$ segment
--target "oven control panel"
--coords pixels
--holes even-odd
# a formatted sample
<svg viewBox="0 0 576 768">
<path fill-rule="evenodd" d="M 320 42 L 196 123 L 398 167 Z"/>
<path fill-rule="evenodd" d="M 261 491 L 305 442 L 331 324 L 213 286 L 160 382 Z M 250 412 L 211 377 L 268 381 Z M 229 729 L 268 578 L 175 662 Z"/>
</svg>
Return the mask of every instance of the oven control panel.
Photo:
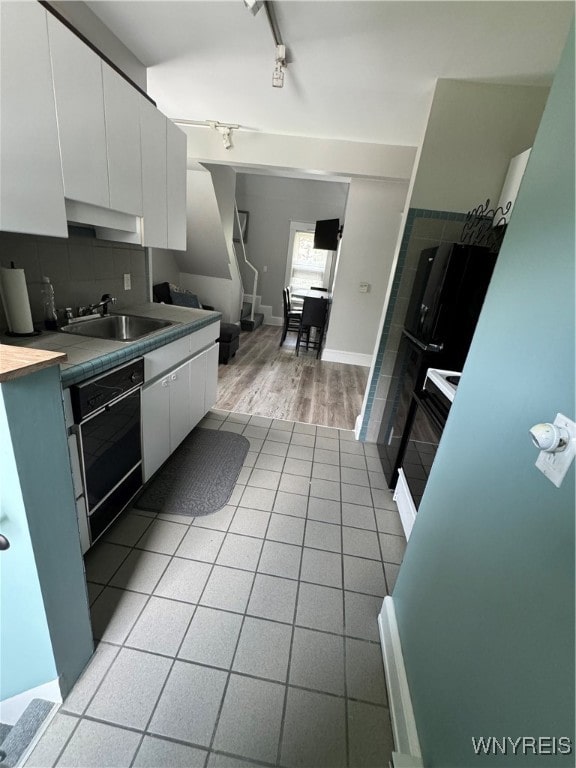
<svg viewBox="0 0 576 768">
<path fill-rule="evenodd" d="M 129 363 L 70 387 L 70 393 L 74 422 L 78 424 L 92 414 L 131 390 L 141 386 L 144 380 L 144 358 L 138 358 L 129 362 Z"/>
</svg>

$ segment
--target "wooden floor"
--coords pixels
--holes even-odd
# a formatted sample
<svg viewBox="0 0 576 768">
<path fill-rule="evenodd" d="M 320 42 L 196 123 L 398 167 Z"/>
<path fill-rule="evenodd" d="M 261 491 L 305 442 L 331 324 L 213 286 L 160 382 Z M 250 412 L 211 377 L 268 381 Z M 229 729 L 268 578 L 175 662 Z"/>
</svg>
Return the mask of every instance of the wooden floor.
<svg viewBox="0 0 576 768">
<path fill-rule="evenodd" d="M 283 346 L 279 347 L 281 328 L 276 326 L 260 326 L 255 332 L 241 332 L 240 348 L 228 364 L 219 366 L 218 400 L 215 407 L 219 409 L 352 430 L 360 413 L 369 370 L 365 367 L 316 360 L 315 352 L 301 350 L 298 358 L 295 353 L 295 333 L 289 333 Z"/>
</svg>

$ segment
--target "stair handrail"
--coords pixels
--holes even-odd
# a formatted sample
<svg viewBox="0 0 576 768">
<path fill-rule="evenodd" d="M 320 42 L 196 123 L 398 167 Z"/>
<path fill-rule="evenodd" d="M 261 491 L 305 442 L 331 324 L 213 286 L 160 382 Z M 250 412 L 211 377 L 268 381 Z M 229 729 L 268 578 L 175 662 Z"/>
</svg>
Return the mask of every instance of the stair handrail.
<svg viewBox="0 0 576 768">
<path fill-rule="evenodd" d="M 247 258 L 242 235 L 242 230 L 236 200 L 234 204 L 234 209 L 239 236 L 239 241 L 241 245 L 242 255 L 245 263 L 254 273 L 253 291 L 252 296 L 250 319 L 253 323 L 254 319 L 254 315 L 258 278 L 258 271 L 253 264 L 251 264 Z"/>
</svg>

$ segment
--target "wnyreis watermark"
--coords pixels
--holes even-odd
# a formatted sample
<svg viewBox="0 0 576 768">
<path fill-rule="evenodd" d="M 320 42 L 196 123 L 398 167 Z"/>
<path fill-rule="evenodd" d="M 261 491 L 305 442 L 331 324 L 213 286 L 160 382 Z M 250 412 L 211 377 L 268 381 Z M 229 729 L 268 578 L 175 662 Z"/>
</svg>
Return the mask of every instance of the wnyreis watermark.
<svg viewBox="0 0 576 768">
<path fill-rule="evenodd" d="M 573 746 L 571 738 L 563 736 L 558 737 L 550 736 L 532 737 L 534 736 L 506 737 L 484 736 L 486 737 L 472 737 L 472 744 L 475 755 L 563 755 L 572 754 Z"/>
</svg>

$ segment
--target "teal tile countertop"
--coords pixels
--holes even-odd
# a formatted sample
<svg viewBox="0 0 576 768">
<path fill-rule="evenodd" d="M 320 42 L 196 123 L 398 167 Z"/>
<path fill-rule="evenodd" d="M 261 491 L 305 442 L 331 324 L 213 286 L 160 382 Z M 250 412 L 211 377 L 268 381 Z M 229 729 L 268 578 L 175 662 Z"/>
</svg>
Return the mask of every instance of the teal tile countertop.
<svg viewBox="0 0 576 768">
<path fill-rule="evenodd" d="M 0 339 L 3 344 L 31 347 L 38 349 L 63 352 L 68 355 L 65 363 L 60 364 L 62 384 L 65 387 L 101 373 L 209 325 L 220 321 L 222 315 L 218 312 L 187 308 L 155 303 L 145 303 L 128 307 L 110 314 L 124 314 L 168 320 L 174 324 L 131 342 L 123 342 L 92 338 L 69 333 L 45 331 L 39 336 L 27 338 L 15 338 L 4 336 Z M 219 333 L 215 332 L 215 340 Z"/>
</svg>

